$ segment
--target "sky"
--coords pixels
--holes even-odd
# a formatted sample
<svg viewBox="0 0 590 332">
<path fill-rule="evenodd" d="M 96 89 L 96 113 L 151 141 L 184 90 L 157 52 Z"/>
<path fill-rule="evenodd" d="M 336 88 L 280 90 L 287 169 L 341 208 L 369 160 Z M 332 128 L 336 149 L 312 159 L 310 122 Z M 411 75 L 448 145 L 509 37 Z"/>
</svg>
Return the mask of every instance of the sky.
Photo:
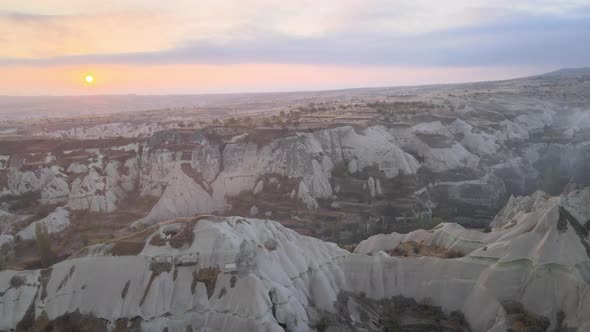
<svg viewBox="0 0 590 332">
<path fill-rule="evenodd" d="M 590 66 L 590 0 L 446 0 L 324 0 L 320 1 L 254 0 L 173 0 L 1 0 L 0 5 L 0 95 L 158 94 L 245 92 L 309 90 L 443 83 L 503 79 L 537 74 L 561 68 Z M 93 84 L 84 83 L 85 75 L 94 75 Z"/>
</svg>

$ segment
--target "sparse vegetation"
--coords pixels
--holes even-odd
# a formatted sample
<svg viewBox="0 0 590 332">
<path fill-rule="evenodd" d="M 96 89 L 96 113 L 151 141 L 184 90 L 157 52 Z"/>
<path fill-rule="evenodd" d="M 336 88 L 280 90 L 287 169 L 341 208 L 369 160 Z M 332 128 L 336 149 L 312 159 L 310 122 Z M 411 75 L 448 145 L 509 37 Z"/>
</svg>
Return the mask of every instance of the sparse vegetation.
<svg viewBox="0 0 590 332">
<path fill-rule="evenodd" d="M 165 246 L 167 242 L 167 240 L 158 234 L 154 234 L 156 235 L 153 235 L 149 242 L 150 245 L 155 246 Z"/>
<path fill-rule="evenodd" d="M 125 256 L 138 255 L 143 249 L 145 245 L 143 242 L 123 241 L 115 241 L 112 245 L 110 252 L 111 255 L 116 256 Z"/>
<path fill-rule="evenodd" d="M 237 281 L 237 277 L 234 275 L 232 275 L 230 279 L 230 287 L 233 288 L 234 288 Z"/>
<path fill-rule="evenodd" d="M 150 279 L 142 297 L 139 305 L 142 306 L 146 299 L 151 289 L 152 284 L 154 279 L 164 272 L 169 273 L 173 267 L 172 263 L 152 261 L 150 264 L 149 268 L 152 273 L 151 274 Z"/>
<path fill-rule="evenodd" d="M 172 247 L 178 249 L 192 245 L 194 238 L 193 223 L 183 223 L 180 228 L 180 231 L 169 239 L 169 242 Z"/>
<path fill-rule="evenodd" d="M 276 250 L 278 246 L 278 242 L 274 239 L 269 239 L 264 242 L 264 246 L 267 250 L 272 251 Z"/>
<path fill-rule="evenodd" d="M 11 288 L 13 288 L 17 289 L 24 285 L 25 285 L 26 281 L 25 277 L 20 275 L 14 275 L 10 280 L 10 282 L 9 283 Z"/>
<path fill-rule="evenodd" d="M 331 325 L 331 321 L 325 316 L 323 316 L 314 326 L 315 329 L 319 332 L 325 332 L 330 326 Z"/>
<path fill-rule="evenodd" d="M 40 273 L 39 281 L 41 285 L 41 295 L 40 299 L 43 300 L 47 297 L 47 285 L 51 277 L 52 271 L 52 267 L 41 270 Z"/>
<path fill-rule="evenodd" d="M 59 331 L 68 332 L 80 331 L 97 332 L 107 332 L 107 321 L 96 317 L 91 314 L 82 314 L 78 311 L 64 314 L 50 321 L 47 314 L 44 310 L 35 320 L 34 315 L 24 317 L 17 327 L 16 331 L 39 332 Z M 125 331 L 140 331 L 138 330 L 115 330 L 114 331 L 120 332 Z"/>
<path fill-rule="evenodd" d="M 427 245 L 420 243 L 411 241 L 401 243 L 395 248 L 388 252 L 391 256 L 404 257 L 411 257 L 432 256 L 434 257 L 450 259 L 463 257 L 464 255 L 460 251 L 446 248 L 434 245 Z"/>
<path fill-rule="evenodd" d="M 509 324 L 508 332 L 538 332 L 547 331 L 550 325 L 550 320 L 545 317 L 535 315 L 525 310 L 521 303 L 513 301 L 506 301 L 502 303 L 502 305 L 508 316 Z"/>
<path fill-rule="evenodd" d="M 374 108 L 378 112 L 384 114 L 393 113 L 410 112 L 429 110 L 437 108 L 437 105 L 436 105 L 422 101 L 408 101 L 382 102 L 379 101 L 375 102 L 371 102 L 366 104 L 367 107 Z"/>
<path fill-rule="evenodd" d="M 342 162 L 338 162 L 340 163 L 335 163 L 334 167 L 332 171 L 332 175 L 335 177 L 338 177 L 343 178 L 349 176 L 347 166 Z"/>
<path fill-rule="evenodd" d="M 205 284 L 207 292 L 208 297 L 210 298 L 214 292 L 218 274 L 222 271 L 217 267 L 206 267 L 198 270 L 198 272 L 193 272 L 193 282 L 191 286 L 191 289 L 194 295 L 194 290 L 196 286 L 196 282 L 201 282 Z"/>
<path fill-rule="evenodd" d="M 454 310 L 449 316 L 445 315 L 441 308 L 424 301 L 420 304 L 415 299 L 398 296 L 377 300 L 368 298 L 362 294 L 355 294 L 347 292 L 340 292 L 335 303 L 336 314 L 324 312 L 315 325 L 316 329 L 326 330 L 330 328 L 334 330 L 362 330 L 395 332 L 406 331 L 435 331 L 458 332 L 472 331 L 462 312 Z M 360 321 L 352 321 L 350 308 L 355 308 L 360 316 Z"/>
<path fill-rule="evenodd" d="M 47 228 L 47 226 L 41 223 L 37 223 L 35 226 L 36 243 L 40 258 L 42 267 L 48 267 L 55 263 L 56 257 L 51 248 L 50 240 Z"/>
</svg>

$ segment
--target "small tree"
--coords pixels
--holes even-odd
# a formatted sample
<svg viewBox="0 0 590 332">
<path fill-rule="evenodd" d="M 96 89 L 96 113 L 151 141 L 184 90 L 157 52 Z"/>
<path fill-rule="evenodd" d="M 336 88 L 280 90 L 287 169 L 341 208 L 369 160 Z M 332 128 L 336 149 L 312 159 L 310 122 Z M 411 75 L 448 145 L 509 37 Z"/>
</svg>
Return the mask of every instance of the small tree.
<svg viewBox="0 0 590 332">
<path fill-rule="evenodd" d="M 51 249 L 51 246 L 48 231 L 46 225 L 41 223 L 37 223 L 35 227 L 36 242 L 43 269 L 50 266 L 54 263 L 55 255 Z"/>
</svg>

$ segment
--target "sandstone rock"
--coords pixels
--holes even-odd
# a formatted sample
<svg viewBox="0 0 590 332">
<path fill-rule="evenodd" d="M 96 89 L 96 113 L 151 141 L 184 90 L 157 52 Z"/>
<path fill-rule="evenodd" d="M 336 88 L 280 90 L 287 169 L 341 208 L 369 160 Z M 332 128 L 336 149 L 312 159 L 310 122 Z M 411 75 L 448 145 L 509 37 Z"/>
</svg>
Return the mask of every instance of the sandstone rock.
<svg viewBox="0 0 590 332">
<path fill-rule="evenodd" d="M 375 184 L 375 179 L 374 181 L 373 177 L 369 177 L 369 179 L 367 180 L 367 184 L 369 191 L 369 195 L 372 197 L 370 198 L 375 198 L 376 193 Z"/>
<path fill-rule="evenodd" d="M 303 181 L 299 182 L 298 197 L 301 201 L 308 209 L 313 210 L 317 209 L 318 207 L 317 201 L 311 196 L 307 188 L 307 187 Z"/>
<path fill-rule="evenodd" d="M 0 155 L 0 170 L 5 170 L 8 164 L 8 160 L 9 162 L 10 156 L 8 155 Z"/>
<path fill-rule="evenodd" d="M 380 179 L 377 178 L 375 181 L 375 186 L 376 194 L 377 196 L 381 196 L 383 195 L 383 191 L 381 186 L 381 182 Z"/>
<path fill-rule="evenodd" d="M 257 216 L 259 212 L 258 207 L 257 209 L 256 205 L 254 205 L 250 208 L 250 212 L 249 213 L 251 217 Z"/>
<path fill-rule="evenodd" d="M 252 192 L 254 195 L 258 194 L 263 191 L 264 185 L 264 184 L 262 180 L 259 180 L 254 188 Z"/>
<path fill-rule="evenodd" d="M 538 197 L 535 210 L 515 212 L 516 223 L 485 233 L 449 223 L 442 224 L 430 231 L 374 236 L 360 243 L 353 254 L 317 239 L 299 235 L 275 222 L 237 217 L 181 219 L 157 225 L 132 237 L 93 246 L 44 271 L 0 271 L 0 288 L 5 290 L 0 297 L 0 329 L 13 329 L 24 317 L 28 307 L 34 307 L 33 319 L 45 312 L 49 321 L 78 310 L 105 321 L 112 328 L 117 320 L 135 319 L 143 331 L 180 330 L 203 330 L 280 331 L 284 326 L 294 331 L 308 331 L 321 320 L 323 311 L 335 313 L 338 294 L 348 292 L 376 300 L 400 295 L 441 307 L 445 313 L 461 310 L 474 331 L 492 331 L 507 330 L 509 323 L 503 302 L 508 298 L 522 304 L 526 311 L 549 318 L 555 327 L 558 312 L 563 312 L 568 327 L 583 330 L 590 328 L 590 293 L 587 270 L 590 265 L 587 236 L 580 225 L 590 217 L 590 188 L 573 191 L 563 197 Z M 384 252 L 408 241 L 459 251 L 465 257 L 444 259 L 437 257 L 404 258 L 392 257 Z M 151 239 L 168 233 L 166 244 Z M 127 252 L 122 248 L 132 248 L 128 241 L 139 241 L 137 248 Z"/>
<path fill-rule="evenodd" d="M 357 161 L 356 159 L 353 159 L 348 162 L 347 169 L 350 174 L 354 174 L 357 173 L 358 170 Z"/>
<path fill-rule="evenodd" d="M 54 212 L 51 213 L 44 218 L 39 220 L 32 223 L 22 230 L 15 235 L 22 239 L 27 240 L 36 239 L 36 229 L 37 225 L 41 225 L 45 226 L 49 234 L 54 233 L 60 232 L 66 229 L 70 224 L 69 218 L 71 213 L 66 209 L 62 207 L 57 207 Z"/>
</svg>

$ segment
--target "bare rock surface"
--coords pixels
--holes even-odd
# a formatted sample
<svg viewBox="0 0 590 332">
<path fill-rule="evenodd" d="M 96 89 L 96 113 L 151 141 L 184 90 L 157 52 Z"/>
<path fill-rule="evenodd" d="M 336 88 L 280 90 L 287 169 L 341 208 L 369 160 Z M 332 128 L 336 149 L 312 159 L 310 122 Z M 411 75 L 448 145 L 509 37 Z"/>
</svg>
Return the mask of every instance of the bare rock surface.
<svg viewBox="0 0 590 332">
<path fill-rule="evenodd" d="M 145 331 L 218 330 L 267 331 L 313 331 L 326 315 L 350 314 L 353 322 L 371 301 L 353 295 L 345 311 L 338 309 L 344 294 L 360 294 L 369 299 L 408 298 L 442 308 L 443 313 L 462 312 L 472 331 L 505 331 L 510 325 L 512 310 L 508 303 L 518 303 L 532 315 L 545 317 L 554 328 L 558 322 L 582 331 L 590 328 L 589 250 L 587 221 L 590 217 L 590 188 L 573 190 L 560 196 L 534 194 L 532 208 L 511 202 L 501 216 L 513 216 L 509 222 L 497 225 L 490 233 L 465 229 L 458 224 L 445 223 L 429 231 L 374 236 L 359 244 L 353 253 L 317 239 L 300 235 L 272 221 L 234 217 L 206 216 L 176 219 L 155 225 L 135 234 L 86 248 L 64 261 L 44 270 L 0 271 L 0 329 L 13 329 L 17 326 L 30 326 L 56 320 L 76 312 L 101 321 L 109 330 L 119 323 L 133 321 Z M 464 257 L 423 256 L 416 258 L 391 256 L 384 252 L 409 241 L 459 251 Z"/>
</svg>

